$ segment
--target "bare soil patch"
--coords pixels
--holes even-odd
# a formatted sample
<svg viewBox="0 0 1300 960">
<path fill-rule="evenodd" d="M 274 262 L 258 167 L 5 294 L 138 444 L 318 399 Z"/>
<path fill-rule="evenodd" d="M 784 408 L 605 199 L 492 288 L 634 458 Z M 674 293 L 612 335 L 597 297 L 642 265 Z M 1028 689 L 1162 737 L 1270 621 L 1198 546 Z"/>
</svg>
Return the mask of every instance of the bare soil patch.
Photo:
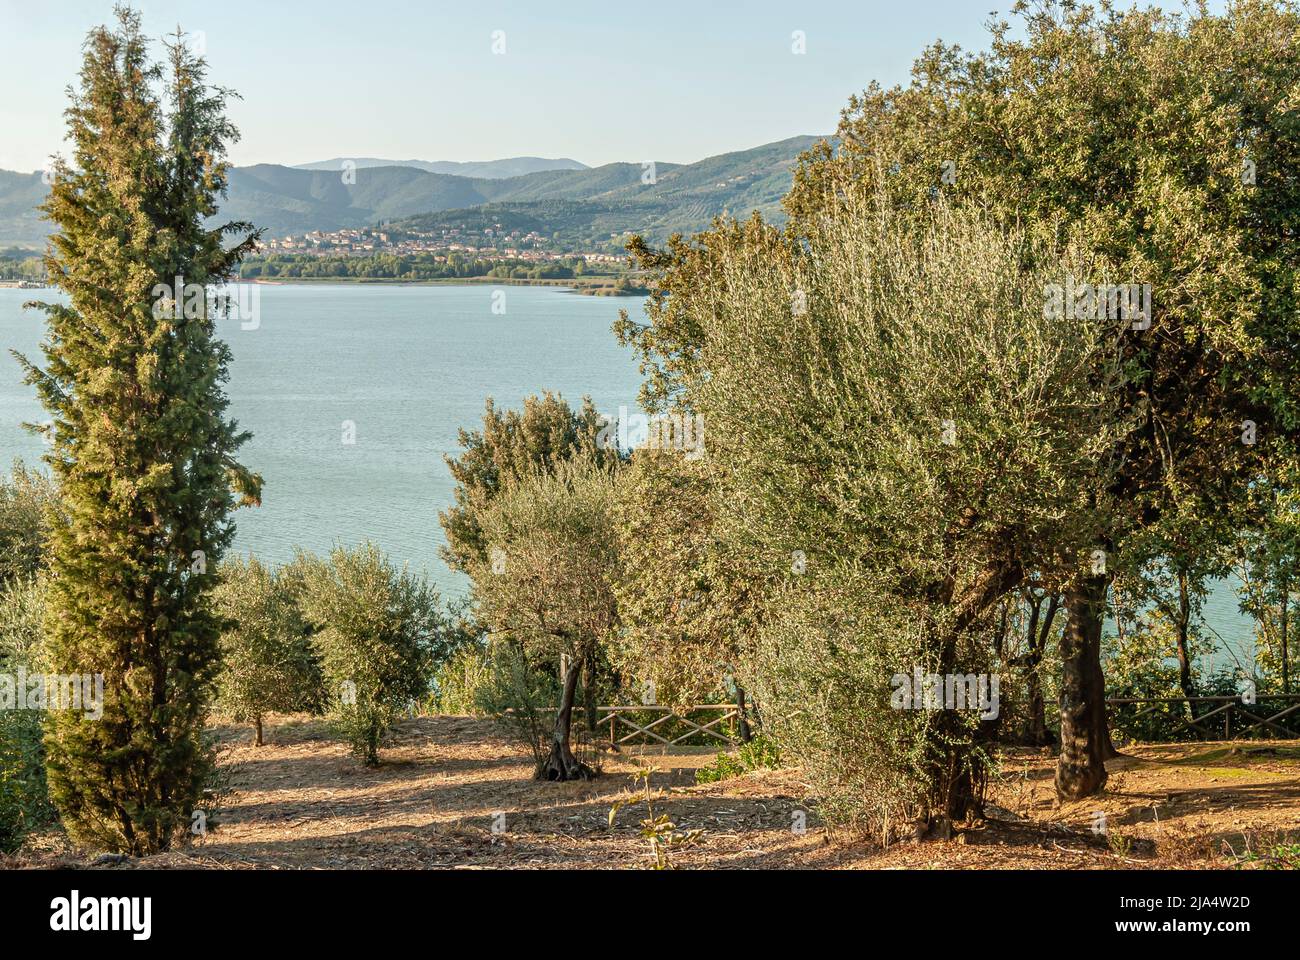
<svg viewBox="0 0 1300 960">
<path fill-rule="evenodd" d="M 266 746 L 253 747 L 246 728 L 217 727 L 229 794 L 213 831 L 190 847 L 111 868 L 323 869 L 426 868 L 643 868 L 650 863 L 649 847 L 639 833 L 644 804 L 624 807 L 609 828 L 610 805 L 633 790 L 638 764 L 652 764 L 655 811 L 667 813 L 681 830 L 702 830 L 699 841 L 672 858 L 681 868 L 1056 869 L 1222 868 L 1236 855 L 1276 838 L 1300 839 L 1300 746 L 1293 741 L 1131 746 L 1114 762 L 1104 796 L 1057 806 L 1052 787 L 1055 757 L 1039 750 L 1010 750 L 991 792 L 990 820 L 956 827 L 951 840 L 895 844 L 887 848 L 830 834 L 809 805 L 808 789 L 797 770 L 764 771 L 716 784 L 694 785 L 694 770 L 713 761 L 715 750 L 635 747 L 604 755 L 604 775 L 583 784 L 534 782 L 531 761 L 488 720 L 434 715 L 405 721 L 397 728 L 378 769 L 362 768 L 319 720 L 286 717 L 268 725 Z M 72 849 L 63 838 L 51 835 L 9 861 L 8 866 L 90 865 L 96 857 Z M 807 819 L 804 833 L 793 829 L 801 810 Z M 1107 833 L 1092 832 L 1104 813 Z"/>
</svg>

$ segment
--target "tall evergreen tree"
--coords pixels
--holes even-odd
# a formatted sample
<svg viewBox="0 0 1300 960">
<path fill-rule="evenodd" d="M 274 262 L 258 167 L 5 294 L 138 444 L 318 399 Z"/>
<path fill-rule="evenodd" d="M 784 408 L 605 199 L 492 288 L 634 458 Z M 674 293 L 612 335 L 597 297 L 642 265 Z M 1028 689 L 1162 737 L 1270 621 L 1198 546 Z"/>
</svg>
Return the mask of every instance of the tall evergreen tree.
<svg viewBox="0 0 1300 960">
<path fill-rule="evenodd" d="M 135 854 L 166 849 L 198 809 L 210 762 L 201 737 L 218 662 L 219 620 L 208 601 L 216 563 L 234 535 L 229 516 L 238 498 L 256 503 L 261 481 L 236 463 L 233 454 L 246 438 L 226 416 L 227 346 L 214 335 L 215 304 L 202 295 L 187 298 L 173 286 L 220 284 L 231 276 L 258 236 L 247 223 L 205 227 L 226 187 L 225 145 L 238 135 L 224 115 L 227 92 L 207 86 L 205 61 L 191 54 L 180 31 L 168 44 L 168 65 L 151 62 L 137 11 L 118 7 L 116 25 L 91 31 L 67 119 L 74 161 L 56 163 L 45 215 L 58 227 L 45 260 L 51 280 L 68 295 L 68 303 L 35 303 L 49 318 L 44 370 L 20 357 L 51 418 L 49 463 L 61 487 L 62 511 L 51 519 L 51 583 L 47 627 L 51 670 L 63 674 L 104 674 L 104 711 L 97 722 L 73 711 L 51 714 L 46 733 L 51 795 L 73 839 Z"/>
</svg>

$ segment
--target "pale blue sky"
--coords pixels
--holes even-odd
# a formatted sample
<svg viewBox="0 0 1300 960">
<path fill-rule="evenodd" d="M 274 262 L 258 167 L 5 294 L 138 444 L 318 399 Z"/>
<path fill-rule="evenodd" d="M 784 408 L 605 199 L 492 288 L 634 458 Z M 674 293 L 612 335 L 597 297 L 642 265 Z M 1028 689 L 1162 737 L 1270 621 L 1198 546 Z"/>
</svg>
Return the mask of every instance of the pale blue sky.
<svg viewBox="0 0 1300 960">
<path fill-rule="evenodd" d="M 484 160 L 518 155 L 567 156 L 594 165 L 620 160 L 687 162 L 800 134 L 830 133 L 848 96 L 875 79 L 888 85 L 905 80 L 913 57 L 934 38 L 982 48 L 990 10 L 1006 16 L 1012 0 L 783 0 L 666 0 L 662 2 L 395 2 L 391 0 L 192 0 L 144 0 L 145 27 L 158 37 L 179 25 L 204 34 L 213 81 L 243 94 L 230 110 L 244 137 L 231 153 L 236 163 L 271 162 L 292 164 L 341 156 L 375 156 L 395 159 Z M 0 169 L 36 170 L 62 142 L 64 89 L 74 79 L 86 30 L 111 18 L 111 0 L 0 0 Z M 806 55 L 790 53 L 795 29 L 806 33 Z M 505 31 L 506 55 L 492 54 L 492 32 Z"/>
</svg>

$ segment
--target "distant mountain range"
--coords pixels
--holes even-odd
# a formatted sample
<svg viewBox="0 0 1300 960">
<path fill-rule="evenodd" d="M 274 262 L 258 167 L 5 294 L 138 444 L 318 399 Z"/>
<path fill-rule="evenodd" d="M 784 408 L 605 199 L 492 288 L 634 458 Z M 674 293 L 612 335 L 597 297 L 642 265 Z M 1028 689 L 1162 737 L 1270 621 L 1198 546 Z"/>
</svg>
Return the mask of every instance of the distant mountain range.
<svg viewBox="0 0 1300 960">
<path fill-rule="evenodd" d="M 510 224 L 580 245 L 610 242 L 610 236 L 635 231 L 660 240 L 672 233 L 702 230 L 722 211 L 745 217 L 755 208 L 768 217 L 780 218 L 780 198 L 789 190 L 795 158 L 820 138 L 801 136 L 688 164 L 613 163 L 589 169 L 573 161 L 518 158 L 470 166 L 495 166 L 492 175 L 464 176 L 405 164 L 369 166 L 358 158 L 355 169 L 343 170 L 341 160 L 308 165 L 310 169 L 264 164 L 231 169 L 228 200 L 223 204 L 220 219 L 248 220 L 265 229 L 268 237 L 389 224 L 410 229 L 435 229 L 440 225 Z M 40 175 L 0 171 L 0 245 L 41 245 L 49 229 L 35 209 L 47 192 Z M 501 176 L 513 163 L 576 164 L 511 176 Z"/>
<path fill-rule="evenodd" d="M 293 169 L 340 171 L 350 162 L 355 169 L 379 167 L 411 167 L 429 172 L 484 179 L 503 179 L 553 170 L 583 170 L 590 168 L 586 165 L 568 158 L 551 159 L 534 157 L 518 157 L 491 161 L 469 162 L 409 160 L 400 161 L 375 158 L 341 158 L 296 165 Z"/>
<path fill-rule="evenodd" d="M 36 207 L 43 202 L 48 189 L 42 178 L 41 172 L 22 173 L 0 170 L 0 247 L 12 245 L 34 245 L 42 243 L 49 230 L 49 225 L 41 219 Z"/>
</svg>

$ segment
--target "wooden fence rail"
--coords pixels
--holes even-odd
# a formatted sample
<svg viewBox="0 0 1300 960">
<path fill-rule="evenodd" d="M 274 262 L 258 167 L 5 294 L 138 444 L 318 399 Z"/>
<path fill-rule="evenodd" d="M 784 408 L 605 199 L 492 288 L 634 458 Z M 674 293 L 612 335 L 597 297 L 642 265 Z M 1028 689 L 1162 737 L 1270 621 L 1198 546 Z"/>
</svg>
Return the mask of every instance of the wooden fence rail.
<svg viewBox="0 0 1300 960">
<path fill-rule="evenodd" d="M 695 704 L 672 707 L 658 704 L 600 705 L 595 708 L 596 716 L 595 729 L 608 728 L 608 743 L 615 745 L 654 742 L 668 746 L 682 745 L 692 738 L 701 737 L 729 746 L 738 747 L 742 740 L 719 728 L 728 721 L 735 721 L 738 726 L 742 715 L 735 703 L 717 704 Z M 581 731 L 586 725 L 577 719 L 585 716 L 586 708 L 581 705 L 574 705 L 574 731 Z M 665 726 L 674 722 L 688 729 L 670 738 L 661 734 L 671 731 Z M 718 713 L 716 717 L 705 722 L 697 722 L 690 717 L 702 713 Z M 642 723 L 637 715 L 656 714 L 654 719 Z M 552 718 L 556 714 L 556 708 L 550 707 L 541 711 Z M 515 713 L 512 708 L 505 713 Z"/>
<path fill-rule="evenodd" d="M 1141 718 L 1162 713 L 1166 722 L 1176 722 L 1170 733 L 1194 732 L 1193 739 L 1216 740 L 1261 736 L 1272 739 L 1300 739 L 1300 694 L 1259 694 L 1255 703 L 1247 704 L 1240 697 L 1227 695 L 1174 698 L 1114 697 L 1106 700 L 1112 728 L 1139 736 Z M 730 747 L 740 746 L 739 738 L 730 731 L 741 721 L 741 712 L 734 703 L 678 705 L 634 704 L 596 706 L 595 730 L 607 729 L 609 744 L 656 743 L 665 746 L 679 746 L 696 737 Z M 1136 712 L 1116 711 L 1116 707 L 1141 707 Z M 583 707 L 575 704 L 575 716 L 585 712 Z"/>
<path fill-rule="evenodd" d="M 597 728 L 608 725 L 611 743 L 618 745 L 626 743 L 654 741 L 667 746 L 679 745 L 691 738 L 702 735 L 713 738 L 728 746 L 736 746 L 740 742 L 729 734 L 715 728 L 729 720 L 739 721 L 741 713 L 735 704 L 694 704 L 675 708 L 663 705 L 606 705 L 597 707 Z M 669 740 L 654 729 L 674 720 L 687 727 L 687 731 Z M 695 722 L 689 716 L 703 712 L 720 712 L 717 717 L 703 724 Z M 658 714 L 656 718 L 647 722 L 637 722 L 636 714 Z"/>
<path fill-rule="evenodd" d="M 1244 703 L 1240 696 L 1205 696 L 1186 698 L 1107 698 L 1107 706 L 1144 705 L 1142 709 L 1126 717 L 1115 717 L 1112 710 L 1112 726 L 1130 733 L 1126 728 L 1145 716 L 1162 712 L 1167 715 L 1177 708 L 1182 715 L 1181 721 L 1172 732 L 1191 730 L 1201 733 L 1204 739 L 1241 739 L 1257 729 L 1275 739 L 1300 738 L 1300 729 L 1292 729 L 1278 722 L 1291 716 L 1293 725 L 1300 717 L 1300 694 L 1260 694 L 1253 704 Z M 1234 718 L 1239 723 L 1253 721 L 1244 726 L 1233 727 Z M 1198 711 L 1197 705 L 1207 708 L 1203 713 Z M 1186 717 L 1189 706 L 1192 717 Z M 1217 729 L 1221 718 L 1222 730 Z"/>
</svg>

